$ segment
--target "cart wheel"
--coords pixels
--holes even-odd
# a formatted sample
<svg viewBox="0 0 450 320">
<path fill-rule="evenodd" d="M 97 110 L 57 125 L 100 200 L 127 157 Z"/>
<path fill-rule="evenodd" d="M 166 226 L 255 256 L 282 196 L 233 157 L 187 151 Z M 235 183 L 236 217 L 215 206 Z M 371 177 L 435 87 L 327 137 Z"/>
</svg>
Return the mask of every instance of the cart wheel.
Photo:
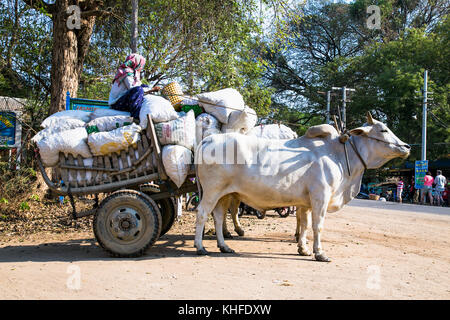
<svg viewBox="0 0 450 320">
<path fill-rule="evenodd" d="M 139 192 L 131 190 L 121 190 L 112 194 L 102 201 L 94 217 L 93 227 L 95 236 L 100 246 L 112 255 L 118 257 L 135 257 L 143 255 L 147 249 L 153 245 L 160 235 L 162 222 L 161 214 L 157 205 L 150 197 L 146 196 Z"/>
<path fill-rule="evenodd" d="M 280 217 L 284 218 L 288 217 L 291 212 L 291 208 L 289 207 L 281 207 L 283 208 L 278 208 L 275 210 L 279 215 Z"/>
<path fill-rule="evenodd" d="M 172 226 L 176 218 L 177 214 L 176 215 L 175 205 L 172 199 L 173 198 L 164 198 L 166 199 L 162 199 L 156 200 L 156 204 L 157 204 L 162 216 L 162 226 L 161 230 L 160 237 L 168 232 Z"/>
<path fill-rule="evenodd" d="M 238 208 L 238 213 L 237 213 L 240 218 L 244 213 L 244 208 L 240 205 Z"/>
<path fill-rule="evenodd" d="M 266 212 L 264 211 L 255 210 L 255 213 L 258 219 L 264 219 L 266 215 Z"/>
</svg>

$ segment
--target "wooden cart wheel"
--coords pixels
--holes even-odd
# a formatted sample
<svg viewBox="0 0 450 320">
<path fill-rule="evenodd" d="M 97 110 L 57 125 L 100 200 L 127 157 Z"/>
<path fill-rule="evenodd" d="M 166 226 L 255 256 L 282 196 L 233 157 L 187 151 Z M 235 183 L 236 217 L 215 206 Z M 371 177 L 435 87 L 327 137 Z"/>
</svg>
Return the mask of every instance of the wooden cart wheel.
<svg viewBox="0 0 450 320">
<path fill-rule="evenodd" d="M 160 237 L 168 232 L 172 226 L 176 218 L 177 214 L 176 212 L 174 200 L 171 198 L 164 198 L 166 199 L 162 199 L 156 200 L 156 204 L 157 204 L 161 213 L 162 219 L 162 226 L 161 230 Z"/>
<path fill-rule="evenodd" d="M 135 257 L 143 255 L 148 248 L 152 246 L 159 237 L 161 231 L 162 221 L 161 214 L 157 205 L 152 199 L 139 192 L 132 190 L 121 190 L 112 194 L 102 201 L 94 217 L 93 227 L 95 236 L 100 246 L 114 256 L 119 257 Z"/>
</svg>

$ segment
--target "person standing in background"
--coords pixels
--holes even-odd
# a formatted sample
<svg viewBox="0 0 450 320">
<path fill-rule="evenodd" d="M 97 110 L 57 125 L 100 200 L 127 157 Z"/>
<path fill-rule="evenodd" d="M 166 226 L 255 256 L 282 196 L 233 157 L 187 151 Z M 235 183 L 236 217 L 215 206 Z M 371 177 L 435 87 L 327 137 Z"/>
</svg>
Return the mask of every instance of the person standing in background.
<svg viewBox="0 0 450 320">
<path fill-rule="evenodd" d="M 425 194 L 427 194 L 430 200 L 430 205 L 434 205 L 433 204 L 432 187 L 434 180 L 432 176 L 430 171 L 428 171 L 424 178 L 424 184 L 421 190 L 422 190 L 421 195 L 421 204 L 425 204 Z"/>
<path fill-rule="evenodd" d="M 400 178 L 398 182 L 397 183 L 397 200 L 400 202 L 398 203 L 402 203 L 402 196 L 404 185 L 404 183 L 401 178 Z"/>
<path fill-rule="evenodd" d="M 447 179 L 442 175 L 442 171 L 441 170 L 437 170 L 437 175 L 434 180 L 435 184 L 435 188 L 437 201 L 437 205 L 440 206 L 442 202 L 443 205 L 444 203 L 444 201 L 442 196 L 445 189 L 447 183 Z"/>
</svg>

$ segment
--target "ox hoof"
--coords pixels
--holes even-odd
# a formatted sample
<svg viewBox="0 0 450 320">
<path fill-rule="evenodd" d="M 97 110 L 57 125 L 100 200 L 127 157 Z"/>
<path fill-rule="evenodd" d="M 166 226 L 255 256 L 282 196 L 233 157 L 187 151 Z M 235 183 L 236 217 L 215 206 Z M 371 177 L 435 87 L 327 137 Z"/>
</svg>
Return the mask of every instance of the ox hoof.
<svg viewBox="0 0 450 320">
<path fill-rule="evenodd" d="M 224 237 L 224 238 L 231 239 L 233 238 L 232 234 L 229 232 L 225 232 L 223 233 Z"/>
<path fill-rule="evenodd" d="M 234 253 L 236 252 L 232 249 L 228 247 L 219 247 L 220 251 L 223 253 Z"/>
<path fill-rule="evenodd" d="M 307 248 L 303 248 L 299 247 L 298 250 L 299 255 L 304 256 L 310 256 L 312 255 L 311 251 Z"/>
<path fill-rule="evenodd" d="M 299 239 L 299 234 L 296 233 L 295 236 L 296 243 L 298 243 Z"/>
<path fill-rule="evenodd" d="M 197 249 L 196 254 L 202 256 L 207 255 L 209 254 L 207 250 L 204 248 L 200 249 Z"/>
<path fill-rule="evenodd" d="M 235 229 L 236 233 L 240 236 L 242 236 L 240 237 L 244 236 L 245 233 L 244 230 L 240 229 Z"/>
<path fill-rule="evenodd" d="M 315 255 L 315 259 L 318 261 L 323 262 L 331 262 L 331 259 L 326 256 L 325 254 L 321 253 L 320 254 L 316 253 Z"/>
</svg>

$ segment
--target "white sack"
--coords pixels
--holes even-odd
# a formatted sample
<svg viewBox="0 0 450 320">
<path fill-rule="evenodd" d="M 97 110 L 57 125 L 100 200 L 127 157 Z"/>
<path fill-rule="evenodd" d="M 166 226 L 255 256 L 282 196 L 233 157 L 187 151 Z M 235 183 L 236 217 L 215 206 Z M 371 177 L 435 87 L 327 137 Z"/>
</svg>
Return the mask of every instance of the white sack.
<svg viewBox="0 0 450 320">
<path fill-rule="evenodd" d="M 76 119 L 80 120 L 84 122 L 88 122 L 90 119 L 90 113 L 85 111 L 77 110 L 64 110 L 66 111 L 61 111 L 53 114 L 45 119 L 41 124 L 42 129 L 43 128 L 52 127 L 56 126 L 61 123 L 61 119 Z"/>
<path fill-rule="evenodd" d="M 93 120 L 97 118 L 109 116 L 126 116 L 130 117 L 131 115 L 130 113 L 125 111 L 121 111 L 113 109 L 107 108 L 109 109 L 103 108 L 97 108 L 91 113 L 90 118 L 92 120 Z"/>
<path fill-rule="evenodd" d="M 86 124 L 86 128 L 88 132 L 102 132 L 109 131 L 125 126 L 129 125 L 133 123 L 133 118 L 130 116 L 117 115 L 115 116 L 108 116 L 97 118 L 91 121 Z"/>
<path fill-rule="evenodd" d="M 199 105 L 203 107 L 207 113 L 209 113 L 216 117 L 221 123 L 226 124 L 228 123 L 228 118 L 231 112 L 236 110 L 240 111 L 244 109 L 245 105 L 244 101 L 240 93 L 236 90 L 232 88 L 226 88 L 218 91 L 199 94 L 195 97 L 199 100 Z"/>
<path fill-rule="evenodd" d="M 182 146 L 178 145 L 165 145 L 162 150 L 162 160 L 165 170 L 167 174 L 174 183 L 179 187 L 183 184 L 188 174 L 190 166 L 192 162 L 192 152 L 188 149 Z"/>
<path fill-rule="evenodd" d="M 257 123 L 257 115 L 255 111 L 251 108 L 246 105 L 243 111 L 233 111 L 230 115 L 228 119 L 228 123 L 222 126 L 222 133 L 232 132 L 236 132 L 244 134 L 248 133 Z"/>
<path fill-rule="evenodd" d="M 205 137 L 204 134 L 207 130 L 211 129 L 215 129 L 219 131 L 220 133 L 220 126 L 221 126 L 219 122 L 215 117 L 211 115 L 206 113 L 202 113 L 195 119 L 196 123 L 196 142 L 197 144 L 201 142 L 201 140 Z"/>
<path fill-rule="evenodd" d="M 262 138 L 271 139 L 294 139 L 298 137 L 298 136 L 293 130 L 286 126 L 282 124 L 278 125 L 279 124 L 270 124 L 266 125 L 259 125 L 250 130 L 248 134 Z"/>
<path fill-rule="evenodd" d="M 194 111 L 190 110 L 185 116 L 181 116 L 174 120 L 168 122 L 160 123 L 155 124 L 155 131 L 161 145 L 166 145 L 173 144 L 180 145 L 192 150 L 194 148 L 195 144 L 196 125 L 195 120 Z"/>
<path fill-rule="evenodd" d="M 148 121 L 147 116 L 149 113 L 154 123 L 165 122 L 179 118 L 178 115 L 170 101 L 160 96 L 153 95 L 149 94 L 144 96 L 144 99 L 141 107 L 139 116 L 140 120 L 140 125 L 143 129 L 147 129 L 147 123 Z"/>
<path fill-rule="evenodd" d="M 38 141 L 37 144 L 41 158 L 43 162 L 44 166 L 51 167 L 57 165 L 59 158 L 59 152 L 63 152 L 66 155 L 71 154 L 76 157 L 76 156 L 80 155 L 84 158 L 93 157 L 86 142 L 88 135 L 84 127 L 54 133 Z"/>
<path fill-rule="evenodd" d="M 77 119 L 65 118 L 54 118 L 48 122 L 52 125 L 38 132 L 31 140 L 36 143 L 42 139 L 51 135 L 55 133 L 73 129 L 83 127 L 85 126 L 85 122 L 81 120 Z"/>
<path fill-rule="evenodd" d="M 216 128 L 211 128 L 204 131 L 202 139 L 203 139 L 211 135 L 216 134 L 222 134 L 221 130 L 220 130 Z"/>
<path fill-rule="evenodd" d="M 88 140 L 88 144 L 90 148 L 93 155 L 97 156 L 106 155 L 115 152 L 119 152 L 127 149 L 130 145 L 134 144 L 140 140 L 141 127 L 133 123 L 133 124 L 126 126 L 107 132 L 103 132 L 93 133 L 89 135 Z"/>
</svg>

